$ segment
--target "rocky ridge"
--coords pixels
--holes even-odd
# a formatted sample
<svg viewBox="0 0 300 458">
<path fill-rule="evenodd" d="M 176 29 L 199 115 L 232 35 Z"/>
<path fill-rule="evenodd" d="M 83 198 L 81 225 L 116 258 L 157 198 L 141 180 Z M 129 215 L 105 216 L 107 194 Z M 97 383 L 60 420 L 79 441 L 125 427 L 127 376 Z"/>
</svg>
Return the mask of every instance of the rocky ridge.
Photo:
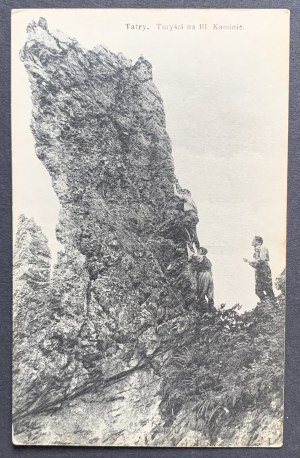
<svg viewBox="0 0 300 458">
<path fill-rule="evenodd" d="M 51 175 L 53 187 L 62 205 L 56 232 L 58 240 L 64 245 L 64 251 L 60 253 L 51 280 L 50 316 L 52 321 L 51 337 L 63 350 L 67 370 L 74 377 L 64 375 L 64 391 L 61 386 L 57 397 L 68 396 L 92 379 L 105 380 L 139 366 L 160 351 L 165 340 L 171 340 L 175 317 L 178 327 L 178 317 L 192 300 L 193 290 L 188 272 L 182 208 L 173 196 L 174 171 L 170 140 L 165 129 L 165 118 L 162 100 L 152 80 L 151 64 L 141 57 L 134 65 L 120 54 L 116 55 L 100 45 L 91 51 L 83 50 L 76 42 L 60 34 L 50 33 L 45 20 L 41 19 L 38 24 L 32 23 L 27 27 L 28 39 L 20 54 L 29 76 L 33 98 L 32 129 L 36 143 L 36 154 Z M 46 399 L 40 395 L 41 406 L 45 407 Z M 43 395 L 49 396 L 47 388 Z M 33 402 L 35 410 L 38 399 Z"/>
</svg>

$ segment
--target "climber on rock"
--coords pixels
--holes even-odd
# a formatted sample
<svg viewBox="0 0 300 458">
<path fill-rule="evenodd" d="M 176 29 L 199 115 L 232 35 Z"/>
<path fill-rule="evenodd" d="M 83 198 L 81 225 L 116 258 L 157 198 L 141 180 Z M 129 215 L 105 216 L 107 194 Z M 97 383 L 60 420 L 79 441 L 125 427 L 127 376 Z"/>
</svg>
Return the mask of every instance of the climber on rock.
<svg viewBox="0 0 300 458">
<path fill-rule="evenodd" d="M 174 184 L 174 195 L 180 199 L 184 202 L 184 217 L 183 221 L 186 233 L 187 233 L 189 247 L 192 249 L 194 243 L 198 251 L 200 249 L 200 245 L 197 234 L 196 230 L 196 226 L 199 221 L 197 208 L 195 203 L 191 196 L 191 192 L 185 189 L 180 192 L 179 193 L 177 189 L 176 184 Z"/>
<path fill-rule="evenodd" d="M 187 244 L 187 248 L 188 258 L 194 272 L 196 276 L 197 294 L 197 300 L 201 308 L 205 309 L 208 304 L 208 310 L 212 311 L 214 304 L 214 286 L 212 272 L 212 262 L 205 256 L 208 252 L 206 248 L 201 247 L 197 250 L 191 251 L 189 244 Z"/>
<path fill-rule="evenodd" d="M 255 269 L 255 292 L 261 301 L 260 304 L 268 300 L 274 301 L 275 297 L 272 285 L 272 277 L 271 270 L 268 263 L 269 261 L 269 253 L 267 248 L 263 244 L 263 239 L 259 236 L 255 236 L 252 242 L 252 246 L 254 247 L 253 261 L 246 259 L 248 258 L 243 258 L 244 262 L 248 263 L 252 267 Z"/>
</svg>

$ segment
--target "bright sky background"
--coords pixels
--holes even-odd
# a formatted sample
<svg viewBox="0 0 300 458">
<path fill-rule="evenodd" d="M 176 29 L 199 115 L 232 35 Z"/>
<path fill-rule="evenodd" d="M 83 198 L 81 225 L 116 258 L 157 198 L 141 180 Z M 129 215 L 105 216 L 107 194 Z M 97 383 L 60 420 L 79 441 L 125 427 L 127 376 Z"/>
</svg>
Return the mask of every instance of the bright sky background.
<svg viewBox="0 0 300 458">
<path fill-rule="evenodd" d="M 182 186 L 190 189 L 199 211 L 198 235 L 202 245 L 207 247 L 213 266 L 216 303 L 226 302 L 229 307 L 239 302 L 247 309 L 252 308 L 258 300 L 254 293 L 254 271 L 241 260 L 245 256 L 252 256 L 251 241 L 254 235 L 261 235 L 270 251 L 271 265 L 274 278 L 283 270 L 285 263 L 288 79 L 289 13 L 285 10 L 108 10 L 24 9 L 14 11 L 12 19 L 12 83 L 13 183 L 14 223 L 20 213 L 33 216 L 48 238 L 54 260 L 60 245 L 54 237 L 59 205 L 48 174 L 34 153 L 34 140 L 30 130 L 31 107 L 30 88 L 24 67 L 19 58 L 19 52 L 26 39 L 26 26 L 32 19 L 37 21 L 40 16 L 46 18 L 50 30 L 57 29 L 74 38 L 86 49 L 101 43 L 115 53 L 121 52 L 135 62 L 141 54 L 152 63 L 154 81 L 164 100 L 168 133 L 172 142 L 175 172 Z M 244 29 L 237 31 L 213 30 L 213 24 L 240 24 Z M 185 30 L 171 31 L 157 31 L 157 23 L 166 25 L 183 24 Z M 208 30 L 186 30 L 186 24 L 207 24 Z M 146 31 L 128 30 L 125 24 L 146 24 Z"/>
</svg>

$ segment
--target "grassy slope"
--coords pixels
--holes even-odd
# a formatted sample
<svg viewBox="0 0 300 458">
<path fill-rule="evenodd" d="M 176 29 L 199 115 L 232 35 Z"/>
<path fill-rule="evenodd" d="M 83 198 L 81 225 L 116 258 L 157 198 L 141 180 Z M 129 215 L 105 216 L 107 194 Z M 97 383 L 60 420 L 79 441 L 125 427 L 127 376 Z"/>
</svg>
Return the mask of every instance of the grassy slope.
<svg viewBox="0 0 300 458">
<path fill-rule="evenodd" d="M 213 316 L 207 315 L 195 317 L 198 322 L 197 331 L 192 330 L 174 350 L 169 364 L 165 367 L 161 409 L 175 446 L 186 437 L 186 445 L 202 445 L 205 440 L 207 445 L 240 446 L 279 445 L 282 439 L 283 383 L 284 349 L 284 311 L 285 299 L 282 294 L 276 306 L 270 303 L 257 307 L 252 311 L 239 316 L 235 309 L 219 311 Z M 193 438 L 189 437 L 192 430 Z"/>
</svg>

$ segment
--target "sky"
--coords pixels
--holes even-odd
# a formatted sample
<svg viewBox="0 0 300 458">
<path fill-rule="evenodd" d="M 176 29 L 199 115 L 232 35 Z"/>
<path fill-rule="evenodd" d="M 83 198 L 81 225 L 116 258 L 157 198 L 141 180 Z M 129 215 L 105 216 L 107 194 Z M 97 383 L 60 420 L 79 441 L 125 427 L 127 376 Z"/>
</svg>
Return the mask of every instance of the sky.
<svg viewBox="0 0 300 458">
<path fill-rule="evenodd" d="M 121 52 L 134 63 L 141 54 L 152 63 L 153 79 L 163 99 L 168 133 L 171 140 L 176 175 L 182 187 L 190 189 L 199 211 L 198 236 L 201 244 L 208 249 L 208 256 L 213 265 L 216 304 L 226 303 L 228 307 L 241 302 L 245 311 L 255 306 L 258 300 L 254 293 L 254 270 L 241 259 L 252 256 L 251 242 L 254 235 L 262 236 L 270 252 L 270 264 L 274 279 L 285 267 L 287 158 L 289 17 L 287 10 L 161 10 L 107 9 L 103 10 L 55 9 L 39 10 L 21 9 L 12 12 L 12 140 L 14 229 L 20 213 L 33 217 L 47 237 L 54 261 L 61 246 L 55 239 L 55 228 L 58 218 L 59 202 L 52 188 L 49 175 L 35 155 L 33 138 L 30 128 L 32 103 L 27 75 L 18 53 L 25 41 L 27 24 L 41 16 L 47 19 L 49 30 L 57 29 L 74 38 L 84 47 L 90 49 L 100 43 L 115 53 Z"/>
</svg>

